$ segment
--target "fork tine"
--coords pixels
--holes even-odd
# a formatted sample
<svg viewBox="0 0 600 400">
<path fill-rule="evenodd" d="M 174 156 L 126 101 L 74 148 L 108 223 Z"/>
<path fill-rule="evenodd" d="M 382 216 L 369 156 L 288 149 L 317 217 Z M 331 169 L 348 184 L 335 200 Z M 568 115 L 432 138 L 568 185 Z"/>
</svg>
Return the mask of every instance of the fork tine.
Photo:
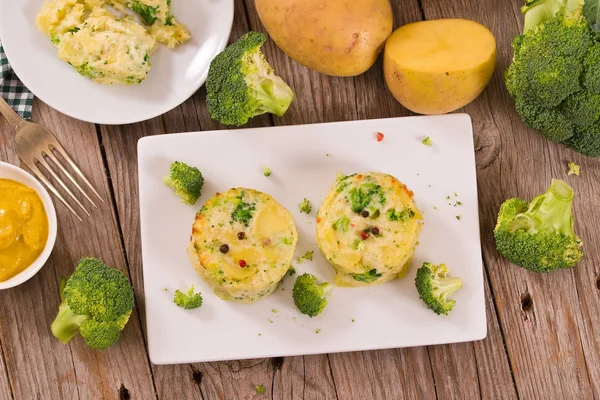
<svg viewBox="0 0 600 400">
<path fill-rule="evenodd" d="M 63 197 L 56 189 L 39 169 L 35 164 L 31 164 L 27 163 L 28 166 L 40 181 L 42 181 L 45 185 L 67 208 L 80 222 L 83 222 L 82 218 L 78 214 Z"/>
<path fill-rule="evenodd" d="M 45 167 L 52 176 L 59 184 L 65 191 L 85 213 L 88 216 L 92 216 L 83 205 L 74 195 L 71 191 L 57 174 L 51 166 L 47 162 L 43 157 L 41 157 L 33 160 L 36 161 Z"/>
<path fill-rule="evenodd" d="M 98 208 L 96 204 L 80 186 L 77 182 L 72 176 L 65 168 L 54 154 L 50 151 L 41 153 L 47 156 L 54 162 L 54 163 L 70 181 L 80 192 L 95 208 Z"/>
<path fill-rule="evenodd" d="M 104 203 L 103 199 L 86 177 L 84 175 L 80 169 L 60 144 L 56 140 L 49 146 L 50 150 L 54 149 L 69 163 L 70 167 L 74 170 L 93 193 L 97 196 L 100 201 Z"/>
</svg>

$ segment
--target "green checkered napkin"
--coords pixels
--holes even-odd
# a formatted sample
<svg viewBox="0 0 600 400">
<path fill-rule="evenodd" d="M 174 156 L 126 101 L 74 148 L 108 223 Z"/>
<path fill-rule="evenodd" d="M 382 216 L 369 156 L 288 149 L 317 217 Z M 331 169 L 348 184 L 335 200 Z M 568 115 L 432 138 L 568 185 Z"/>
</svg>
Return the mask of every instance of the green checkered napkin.
<svg viewBox="0 0 600 400">
<path fill-rule="evenodd" d="M 33 95 L 20 81 L 10 66 L 6 57 L 1 42 L 0 44 L 0 96 L 23 118 L 27 120 L 31 118 L 32 105 L 33 101 Z"/>
</svg>

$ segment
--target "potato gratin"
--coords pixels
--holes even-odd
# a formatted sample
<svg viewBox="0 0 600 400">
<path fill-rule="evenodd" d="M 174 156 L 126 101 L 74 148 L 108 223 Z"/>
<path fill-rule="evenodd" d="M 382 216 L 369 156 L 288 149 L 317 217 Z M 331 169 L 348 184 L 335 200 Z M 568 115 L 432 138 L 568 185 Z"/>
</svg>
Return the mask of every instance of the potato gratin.
<svg viewBox="0 0 600 400">
<path fill-rule="evenodd" d="M 37 18 L 37 24 L 40 30 L 49 36 L 58 49 L 58 57 L 73 66 L 80 74 L 102 84 L 132 84 L 141 83 L 146 77 L 151 67 L 150 56 L 155 49 L 157 41 L 165 43 L 171 48 L 188 40 L 190 35 L 186 28 L 175 20 L 170 11 L 170 0 L 55 0 L 45 2 Z M 139 15 L 146 26 L 140 25 L 127 14 L 117 15 L 107 9 L 106 4 L 123 13 L 128 7 Z"/>
<path fill-rule="evenodd" d="M 191 263 L 203 279 L 221 299 L 244 303 L 252 303 L 272 293 L 291 266 L 298 235 L 291 214 L 270 196 L 264 193 L 250 189 L 236 188 L 210 198 L 198 213 L 192 228 L 192 234 L 188 252 Z"/>
<path fill-rule="evenodd" d="M 381 173 L 369 173 L 339 177 L 329 192 L 319 210 L 317 217 L 317 243 L 323 254 L 336 270 L 335 283 L 339 286 L 365 286 L 379 284 L 402 276 L 406 273 L 420 234 L 422 217 L 413 200 L 413 193 L 403 184 L 392 176 Z"/>
</svg>

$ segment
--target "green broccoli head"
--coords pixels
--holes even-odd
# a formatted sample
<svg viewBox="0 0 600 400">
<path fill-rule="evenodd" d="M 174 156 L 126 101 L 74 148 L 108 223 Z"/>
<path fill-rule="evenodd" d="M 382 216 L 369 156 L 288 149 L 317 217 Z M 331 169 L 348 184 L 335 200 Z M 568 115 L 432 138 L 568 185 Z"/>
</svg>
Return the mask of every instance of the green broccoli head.
<svg viewBox="0 0 600 400">
<path fill-rule="evenodd" d="M 195 204 L 200 195 L 204 183 L 204 179 L 201 172 L 195 167 L 190 166 L 182 162 L 176 161 L 170 165 L 170 175 L 164 178 L 164 183 L 173 189 L 176 194 L 181 198 L 184 203 L 191 205 Z"/>
<path fill-rule="evenodd" d="M 580 91 L 568 97 L 559 107 L 561 112 L 567 121 L 571 121 L 573 124 L 581 126 L 588 126 L 598 121 L 600 114 L 600 95 L 595 94 L 585 91 Z"/>
<path fill-rule="evenodd" d="M 324 296 L 331 288 L 331 284 L 327 282 L 317 283 L 317 278 L 313 275 L 306 273 L 305 274 L 298 276 L 293 287 L 293 296 L 294 302 L 301 313 L 308 315 L 312 318 L 320 314 L 327 305 L 327 300 Z"/>
<path fill-rule="evenodd" d="M 565 145 L 582 154 L 591 157 L 600 157 L 600 121 L 592 125 L 588 126 L 575 127 L 575 134 L 571 137 L 564 141 Z"/>
<path fill-rule="evenodd" d="M 523 35 L 519 35 L 513 40 L 514 58 L 505 75 L 506 88 L 515 100 L 516 110 L 527 125 L 552 141 L 561 142 L 587 155 L 594 154 L 599 145 L 597 137 L 585 129 L 597 123 L 600 119 L 600 69 L 596 68 L 600 61 L 600 44 L 597 36 L 591 29 L 585 16 L 582 0 L 529 0 L 522 9 L 525 14 L 525 27 Z"/>
<path fill-rule="evenodd" d="M 510 262 L 534 272 L 549 272 L 563 268 L 572 268 L 579 262 L 583 255 L 582 242 L 573 229 L 572 203 L 574 196 L 572 188 L 565 182 L 561 180 L 553 180 L 547 192 L 538 196 L 530 203 L 517 198 L 510 199 L 503 203 L 498 214 L 498 220 L 494 233 L 498 251 Z"/>
<path fill-rule="evenodd" d="M 227 47 L 224 51 L 215 57 L 211 64 L 206 82 L 207 98 L 207 105 L 210 116 L 226 125 L 243 125 L 251 118 L 266 113 L 272 113 L 282 117 L 294 99 L 294 94 L 290 87 L 277 75 L 265 59 L 261 47 L 266 40 L 266 35 L 255 32 L 250 32 L 236 42 Z"/>
<path fill-rule="evenodd" d="M 64 343 L 69 342 L 77 333 L 81 334 L 85 342 L 92 348 L 103 349 L 110 346 L 118 341 L 120 333 L 128 321 L 134 305 L 134 293 L 128 278 L 121 272 L 107 266 L 100 260 L 93 258 L 81 258 L 73 274 L 66 280 L 62 280 L 60 288 L 61 302 L 57 316 L 51 325 L 51 329 L 55 337 Z"/>
<path fill-rule="evenodd" d="M 555 142 L 561 142 L 573 136 L 574 129 L 572 121 L 566 118 L 565 115 L 555 108 L 549 108 L 539 107 L 534 104 L 518 99 L 515 102 L 516 109 L 525 124 L 536 131 L 542 132 L 546 138 Z"/>
<path fill-rule="evenodd" d="M 187 310 L 190 310 L 198 308 L 202 305 L 203 299 L 200 292 L 196 293 L 194 286 L 190 286 L 192 287 L 185 293 L 181 292 L 180 290 L 176 290 L 174 297 L 174 303 L 178 306 Z"/>
<path fill-rule="evenodd" d="M 430 309 L 434 312 L 439 315 L 443 314 L 447 316 L 455 304 L 455 300 L 449 298 L 454 292 L 462 288 L 462 280 L 457 277 L 451 277 L 447 276 L 448 272 L 448 267 L 444 264 L 433 265 L 431 262 L 425 262 L 422 267 L 417 270 L 415 281 L 415 285 L 420 298 L 426 305 Z"/>
</svg>

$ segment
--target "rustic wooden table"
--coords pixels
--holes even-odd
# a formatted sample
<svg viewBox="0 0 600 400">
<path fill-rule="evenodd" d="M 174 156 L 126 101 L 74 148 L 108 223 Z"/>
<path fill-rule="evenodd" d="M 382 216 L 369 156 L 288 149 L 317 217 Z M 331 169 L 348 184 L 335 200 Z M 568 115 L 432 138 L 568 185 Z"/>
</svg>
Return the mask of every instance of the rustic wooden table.
<svg viewBox="0 0 600 400">
<path fill-rule="evenodd" d="M 144 333 L 144 303 L 140 246 L 136 154 L 137 140 L 146 135 L 224 128 L 208 117 L 203 90 L 164 116 L 142 123 L 125 126 L 97 126 L 73 120 L 36 101 L 33 119 L 51 129 L 108 201 L 81 224 L 58 203 L 59 233 L 53 256 L 36 277 L 20 287 L 0 292 L 0 400 L 17 399 L 239 399 L 262 398 L 285 399 L 416 399 L 512 399 L 600 399 L 600 233 L 600 161 L 583 157 L 524 128 L 503 85 L 503 73 L 512 57 L 511 38 L 522 29 L 521 0 L 504 1 L 486 0 L 393 0 L 397 25 L 425 19 L 461 17 L 477 20 L 490 28 L 498 40 L 498 68 L 489 86 L 477 100 L 463 109 L 473 117 L 479 183 L 481 227 L 485 270 L 488 335 L 485 340 L 472 343 L 368 352 L 154 367 L 149 361 Z M 496 253 L 492 232 L 497 211 L 503 199 L 517 195 L 527 199 L 545 190 L 552 177 L 567 179 L 576 191 L 576 229 L 585 243 L 586 256 L 576 269 L 545 275 L 532 274 L 509 264 Z M 105 351 L 91 351 L 79 338 L 64 346 L 48 331 L 59 304 L 58 285 L 60 276 L 70 274 L 79 258 L 85 255 L 94 255 L 130 275 L 136 291 L 137 309 L 117 346 Z M 286 57 L 271 41 L 263 49 L 276 70 L 295 90 L 298 98 L 283 119 L 264 117 L 253 120 L 252 126 L 300 124 L 409 115 L 385 89 L 380 62 L 364 75 L 354 78 L 332 78 L 309 71 Z M 251 1 L 235 0 L 236 14 L 232 40 L 251 29 L 263 30 Z M 0 160 L 20 164 L 12 144 L 12 133 L 3 119 L 0 123 Z M 582 177 L 567 177 L 566 161 L 574 161 L 582 166 Z M 254 385 L 265 384 L 266 394 L 257 395 Z"/>
</svg>

